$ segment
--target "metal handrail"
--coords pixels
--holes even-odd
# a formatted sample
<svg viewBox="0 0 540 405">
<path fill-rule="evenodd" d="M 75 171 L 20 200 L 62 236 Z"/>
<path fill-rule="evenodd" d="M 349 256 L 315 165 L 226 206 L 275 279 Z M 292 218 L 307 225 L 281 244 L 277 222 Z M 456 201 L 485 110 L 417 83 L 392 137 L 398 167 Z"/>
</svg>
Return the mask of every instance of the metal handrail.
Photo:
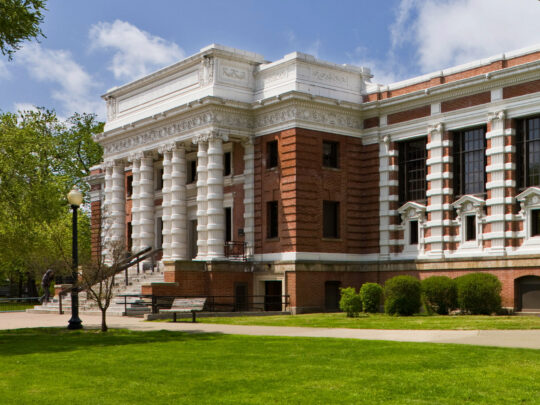
<svg viewBox="0 0 540 405">
<path fill-rule="evenodd" d="M 242 241 L 226 241 L 224 245 L 224 251 L 225 257 L 230 258 L 228 259 L 235 258 L 239 259 L 245 261 L 247 260 L 246 251 L 247 243 Z"/>
</svg>

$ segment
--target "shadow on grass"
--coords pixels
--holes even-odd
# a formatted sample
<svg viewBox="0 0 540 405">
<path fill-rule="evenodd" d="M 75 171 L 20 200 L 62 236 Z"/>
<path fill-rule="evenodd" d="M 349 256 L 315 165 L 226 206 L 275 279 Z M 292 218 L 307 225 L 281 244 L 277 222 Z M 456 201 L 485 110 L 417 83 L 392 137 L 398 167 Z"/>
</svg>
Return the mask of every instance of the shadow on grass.
<svg viewBox="0 0 540 405">
<path fill-rule="evenodd" d="M 64 352 L 90 349 L 94 347 L 119 346 L 137 344 L 148 344 L 168 342 L 195 341 L 210 341 L 218 339 L 224 335 L 217 333 L 197 333 L 197 331 L 186 332 L 166 331 L 133 331 L 121 329 L 110 330 L 105 333 L 95 330 L 70 331 L 66 329 L 56 328 L 35 328 L 31 329 L 0 330 L 0 358 L 5 357 L 38 353 L 45 353 Z"/>
</svg>

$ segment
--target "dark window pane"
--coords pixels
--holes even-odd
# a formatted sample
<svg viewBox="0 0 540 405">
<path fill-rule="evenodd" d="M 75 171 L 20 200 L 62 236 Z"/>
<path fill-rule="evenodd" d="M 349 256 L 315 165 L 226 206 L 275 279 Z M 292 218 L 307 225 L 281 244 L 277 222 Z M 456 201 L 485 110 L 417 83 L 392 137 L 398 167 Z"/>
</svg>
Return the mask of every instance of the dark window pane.
<svg viewBox="0 0 540 405">
<path fill-rule="evenodd" d="M 533 117 L 531 118 L 516 120 L 516 169 L 517 179 L 516 184 L 519 191 L 527 187 L 540 185 L 540 117 Z"/>
<path fill-rule="evenodd" d="M 412 245 L 417 245 L 418 243 L 418 221 L 414 220 L 410 221 L 409 222 L 409 244 Z"/>
<path fill-rule="evenodd" d="M 128 175 L 126 181 L 126 193 L 127 197 L 131 197 L 133 192 L 133 177 L 132 175 Z"/>
<path fill-rule="evenodd" d="M 231 152 L 226 152 L 224 155 L 224 176 L 227 176 L 231 174 Z"/>
<path fill-rule="evenodd" d="M 466 236 L 466 241 L 476 240 L 476 217 L 473 215 L 469 215 L 465 217 L 466 219 L 465 228 L 467 229 L 465 230 Z"/>
<path fill-rule="evenodd" d="M 426 197 L 426 159 L 427 155 L 426 146 L 426 138 L 416 139 L 416 140 L 401 142 L 399 144 L 399 195 L 400 203 L 402 204 L 408 201 L 419 201 L 424 202 Z"/>
<path fill-rule="evenodd" d="M 267 142 L 267 169 L 271 168 L 279 166 L 278 165 L 278 142 L 276 141 L 270 141 L 272 142 Z"/>
<path fill-rule="evenodd" d="M 454 133 L 453 149 L 454 183 L 454 195 L 456 198 L 465 194 L 480 194 L 485 192 L 485 127 L 461 131 Z"/>
<path fill-rule="evenodd" d="M 339 202 L 331 201 L 323 201 L 323 238 L 339 238 Z"/>
<path fill-rule="evenodd" d="M 267 238 L 274 238 L 278 237 L 278 201 L 271 201 L 267 203 Z"/>
<path fill-rule="evenodd" d="M 531 210 L 531 236 L 536 236 L 540 235 L 540 210 Z"/>
<path fill-rule="evenodd" d="M 225 210 L 225 241 L 227 242 L 232 241 L 232 210 L 230 207 L 226 207 Z"/>
<path fill-rule="evenodd" d="M 338 168 L 339 143 L 327 141 L 323 141 L 323 166 L 326 167 Z"/>
<path fill-rule="evenodd" d="M 192 161 L 188 161 L 188 184 L 195 182 L 197 178 L 197 170 L 196 172 L 197 162 L 194 160 L 190 160 Z"/>
</svg>

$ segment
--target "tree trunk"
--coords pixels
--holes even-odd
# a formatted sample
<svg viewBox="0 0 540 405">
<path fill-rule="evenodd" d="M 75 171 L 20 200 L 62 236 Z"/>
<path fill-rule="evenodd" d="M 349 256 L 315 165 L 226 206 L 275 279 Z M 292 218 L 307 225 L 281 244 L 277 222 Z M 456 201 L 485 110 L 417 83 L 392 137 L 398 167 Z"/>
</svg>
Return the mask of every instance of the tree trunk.
<svg viewBox="0 0 540 405">
<path fill-rule="evenodd" d="M 102 310 L 102 314 L 101 331 L 103 332 L 107 332 L 108 328 L 106 322 L 106 309 L 104 309 Z"/>
</svg>

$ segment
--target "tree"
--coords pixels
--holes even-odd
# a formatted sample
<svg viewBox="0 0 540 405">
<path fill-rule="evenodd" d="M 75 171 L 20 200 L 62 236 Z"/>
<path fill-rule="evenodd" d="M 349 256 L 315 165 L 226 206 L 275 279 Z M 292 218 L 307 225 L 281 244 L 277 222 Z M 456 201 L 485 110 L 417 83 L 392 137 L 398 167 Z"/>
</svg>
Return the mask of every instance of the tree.
<svg viewBox="0 0 540 405">
<path fill-rule="evenodd" d="M 108 329 L 106 321 L 106 312 L 109 307 L 113 297 L 115 282 L 115 276 L 121 269 L 121 265 L 125 263 L 126 254 L 127 252 L 126 245 L 124 240 L 115 240 L 107 242 L 107 256 L 99 255 L 83 266 L 80 276 L 80 289 L 86 292 L 87 299 L 89 299 L 96 303 L 102 314 L 101 331 L 105 333 Z M 101 249 L 105 249 L 104 245 Z"/>
<path fill-rule="evenodd" d="M 0 247 L 0 272 L 12 279 L 17 278 L 28 280 L 28 285 L 49 267 L 55 268 L 58 274 L 69 272 L 71 260 L 70 247 L 71 231 L 70 224 L 71 218 L 65 195 L 77 183 L 83 192 L 89 190 L 84 178 L 89 175 L 91 166 L 101 161 L 102 149 L 92 141 L 92 134 L 102 132 L 103 126 L 93 115 L 77 114 L 65 122 L 59 121 L 54 112 L 42 109 L 31 111 L 0 114 Z M 81 263 L 90 258 L 90 220 L 83 208 L 80 217 L 79 227 L 81 236 L 80 251 Z"/>
<path fill-rule="evenodd" d="M 20 49 L 21 43 L 27 40 L 36 39 L 40 37 L 45 37 L 40 27 L 43 20 L 43 11 L 45 11 L 46 0 L 0 0 L 0 51 L 11 60 L 14 52 Z"/>
</svg>

